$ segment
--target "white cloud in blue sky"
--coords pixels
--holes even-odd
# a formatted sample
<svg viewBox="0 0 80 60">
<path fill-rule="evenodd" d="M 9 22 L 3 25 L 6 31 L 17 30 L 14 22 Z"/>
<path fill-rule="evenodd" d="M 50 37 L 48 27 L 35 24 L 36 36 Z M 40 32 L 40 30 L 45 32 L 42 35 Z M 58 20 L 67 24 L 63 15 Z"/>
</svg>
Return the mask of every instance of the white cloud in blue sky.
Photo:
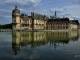
<svg viewBox="0 0 80 60">
<path fill-rule="evenodd" d="M 69 19 L 74 19 L 74 18 L 79 20 L 80 22 L 80 1 L 78 0 L 0 0 L 0 24 L 5 24 L 13 22 L 12 21 L 12 17 L 11 14 L 12 16 L 12 11 L 15 7 L 15 5 L 17 5 L 19 10 L 22 12 L 20 13 L 27 13 L 29 16 L 31 12 L 37 12 L 38 13 L 48 15 L 46 16 L 54 15 L 54 11 L 56 10 L 57 12 L 57 16 L 59 17 L 63 17 L 63 16 L 71 18 Z"/>
</svg>

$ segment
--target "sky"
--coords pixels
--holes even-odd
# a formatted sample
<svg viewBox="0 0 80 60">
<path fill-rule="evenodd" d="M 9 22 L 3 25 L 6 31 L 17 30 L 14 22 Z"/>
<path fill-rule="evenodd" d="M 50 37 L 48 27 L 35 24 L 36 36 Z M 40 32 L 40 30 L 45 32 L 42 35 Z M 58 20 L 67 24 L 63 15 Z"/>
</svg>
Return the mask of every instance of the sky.
<svg viewBox="0 0 80 60">
<path fill-rule="evenodd" d="M 21 13 L 25 13 L 30 16 L 31 14 L 31 12 L 35 12 L 43 15 L 45 14 L 46 15 L 49 17 L 49 16 L 53 16 L 55 11 L 57 12 L 57 16 L 61 18 L 64 16 L 65 17 L 67 17 L 72 20 L 73 19 L 77 19 L 80 23 L 80 0 L 0 0 L 0 24 L 7 24 L 12 23 L 12 9 L 13 11 L 16 5 L 20 11 L 20 15 Z"/>
</svg>

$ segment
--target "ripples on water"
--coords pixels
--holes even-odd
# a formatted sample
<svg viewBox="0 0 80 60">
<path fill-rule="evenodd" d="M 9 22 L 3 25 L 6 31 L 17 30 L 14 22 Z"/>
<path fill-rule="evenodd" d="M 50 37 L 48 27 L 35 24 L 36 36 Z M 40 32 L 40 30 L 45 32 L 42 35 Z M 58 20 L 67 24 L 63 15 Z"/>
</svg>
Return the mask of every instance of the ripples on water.
<svg viewBox="0 0 80 60">
<path fill-rule="evenodd" d="M 7 60 L 5 59 L 10 60 L 15 60 L 13 59 L 20 60 L 34 60 L 32 59 L 36 60 L 34 59 L 39 60 L 72 60 L 70 59 L 75 60 L 80 60 L 80 39 L 79 32 L 77 31 L 70 31 L 68 32 L 0 32 L 0 60 Z"/>
</svg>

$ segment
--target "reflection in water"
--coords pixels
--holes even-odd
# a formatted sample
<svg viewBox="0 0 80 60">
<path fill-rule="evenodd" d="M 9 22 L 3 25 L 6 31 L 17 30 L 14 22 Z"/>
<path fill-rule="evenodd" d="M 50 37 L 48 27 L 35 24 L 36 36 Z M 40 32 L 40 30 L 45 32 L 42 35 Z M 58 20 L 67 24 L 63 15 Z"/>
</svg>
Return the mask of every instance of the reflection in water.
<svg viewBox="0 0 80 60">
<path fill-rule="evenodd" d="M 12 35 L 12 48 L 14 51 L 16 56 L 18 50 L 19 51 L 20 50 L 20 46 L 25 46 L 30 45 L 32 49 L 33 48 L 35 48 L 33 47 L 44 45 L 50 43 L 50 44 L 54 44 L 54 48 L 56 48 L 56 43 L 68 44 L 68 43 L 70 40 L 75 41 L 77 41 L 79 37 L 79 35 L 77 31 L 71 31 L 67 32 L 13 32 Z"/>
</svg>

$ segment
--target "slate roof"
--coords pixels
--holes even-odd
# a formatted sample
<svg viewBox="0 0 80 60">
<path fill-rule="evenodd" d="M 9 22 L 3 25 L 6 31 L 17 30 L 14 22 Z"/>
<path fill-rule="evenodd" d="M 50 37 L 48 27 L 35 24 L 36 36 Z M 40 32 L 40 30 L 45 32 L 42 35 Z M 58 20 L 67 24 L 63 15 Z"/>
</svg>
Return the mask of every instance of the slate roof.
<svg viewBox="0 0 80 60">
<path fill-rule="evenodd" d="M 40 20 L 44 20 L 46 16 L 47 20 L 49 18 L 45 15 L 40 14 L 32 12 L 31 11 L 31 16 L 35 19 Z"/>
<path fill-rule="evenodd" d="M 20 13 L 20 10 L 17 9 L 17 6 L 15 6 L 15 9 L 11 12 L 16 13 L 14 12 Z"/>
<path fill-rule="evenodd" d="M 31 18 L 33 17 L 29 16 L 27 17 Z"/>
<path fill-rule="evenodd" d="M 71 21 L 67 18 L 59 18 L 55 19 L 50 19 L 46 22 L 57 22 L 66 21 L 70 22 Z"/>
<path fill-rule="evenodd" d="M 70 20 L 70 23 L 74 24 L 78 24 L 79 26 L 79 21 L 77 20 Z"/>
<path fill-rule="evenodd" d="M 29 16 L 25 13 L 22 13 L 21 16 Z"/>
</svg>

